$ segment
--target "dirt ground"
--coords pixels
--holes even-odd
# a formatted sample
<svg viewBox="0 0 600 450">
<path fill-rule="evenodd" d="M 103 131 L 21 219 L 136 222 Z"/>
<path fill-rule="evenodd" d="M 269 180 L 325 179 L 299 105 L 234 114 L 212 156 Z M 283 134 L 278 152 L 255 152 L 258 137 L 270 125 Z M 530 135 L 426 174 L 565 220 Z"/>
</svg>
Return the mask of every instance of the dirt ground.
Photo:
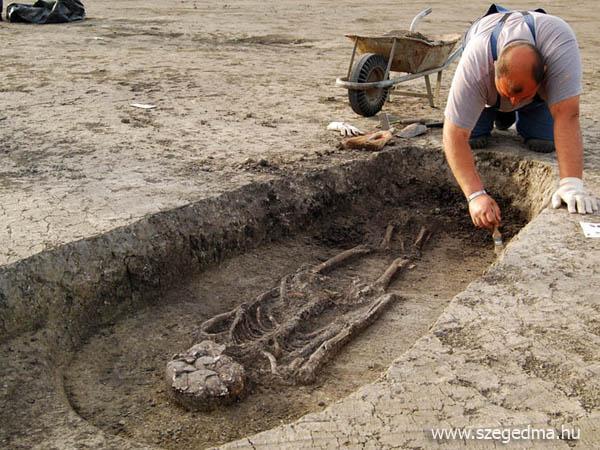
<svg viewBox="0 0 600 450">
<path fill-rule="evenodd" d="M 320 410 L 365 384 L 375 381 L 397 356 L 405 351 L 426 332 L 452 298 L 472 281 L 480 276 L 495 258 L 488 232 L 474 230 L 465 216 L 461 199 L 441 192 L 418 196 L 418 185 L 408 197 L 398 202 L 401 206 L 381 208 L 381 203 L 373 199 L 358 203 L 342 215 L 315 224 L 312 229 L 291 239 L 267 245 L 229 260 L 175 287 L 161 302 L 160 306 L 149 308 L 103 330 L 82 347 L 65 373 L 65 390 L 74 409 L 85 419 L 106 432 L 163 448 L 202 448 L 227 442 L 292 421 L 307 413 Z M 388 222 L 398 224 L 390 253 L 372 255 L 353 262 L 331 275 L 334 285 L 328 287 L 342 292 L 358 281 L 371 282 L 381 275 L 390 262 L 402 253 L 401 246 L 409 249 L 422 224 L 436 230 L 421 257 L 391 285 L 389 292 L 395 292 L 401 297 L 377 321 L 346 346 L 338 356 L 320 372 L 316 382 L 305 386 L 282 383 L 270 378 L 263 380 L 252 377 L 249 396 L 233 406 L 217 408 L 210 412 L 190 412 L 171 400 L 165 380 L 165 366 L 170 357 L 198 342 L 197 331 L 202 321 L 229 310 L 276 285 L 283 276 L 294 272 L 304 264 L 313 265 L 353 246 L 368 242 L 379 243 Z M 504 232 L 508 240 L 525 222 L 514 209 L 508 208 L 507 222 L 513 224 Z M 334 320 L 341 311 L 327 310 L 317 318 L 321 326 Z M 422 207 L 425 196 L 436 203 Z"/>
<path fill-rule="evenodd" d="M 484 1 L 462 2 L 460 9 L 452 2 L 381 1 L 375 4 L 359 1 L 264 2 L 252 1 L 213 2 L 191 1 L 99 1 L 86 3 L 88 19 L 81 23 L 40 27 L 2 22 L 0 36 L 5 46 L 0 99 L 0 264 L 9 263 L 59 244 L 93 235 L 134 221 L 144 215 L 212 195 L 253 180 L 360 156 L 358 152 L 342 152 L 334 149 L 339 137 L 324 129 L 329 121 L 344 119 L 369 130 L 375 122 L 356 116 L 348 106 L 345 90 L 334 86 L 335 78 L 346 74 L 352 45 L 343 35 L 350 32 L 375 33 L 406 27 L 415 13 L 429 5 L 434 11 L 418 28 L 425 33 L 457 33 L 488 6 Z M 583 54 L 585 77 L 582 116 L 588 142 L 598 142 L 593 111 L 597 103 L 597 14 L 591 1 L 544 1 L 545 8 L 565 18 L 577 32 Z M 423 100 L 398 96 L 385 110 L 402 117 L 441 118 L 442 109 L 430 109 Z M 439 145 L 439 130 L 416 140 Z M 157 109 L 140 110 L 130 106 L 132 102 L 153 103 Z M 536 2 L 507 2 L 507 6 L 534 7 Z M 416 90 L 422 90 L 425 84 L 420 80 L 409 83 Z M 442 94 L 444 99 L 451 72 L 446 74 Z"/>
<path fill-rule="evenodd" d="M 338 136 L 324 129 L 331 120 L 345 120 L 367 130 L 375 127 L 375 121 L 356 116 L 348 106 L 346 92 L 334 85 L 335 78 L 346 73 L 352 46 L 344 33 L 379 33 L 407 26 L 415 13 L 429 5 L 435 10 L 418 29 L 425 33 L 457 33 L 487 8 L 489 2 L 428 2 L 383 0 L 372 4 L 358 0 L 297 2 L 292 0 L 215 2 L 182 0 L 150 1 L 100 0 L 86 3 L 88 19 L 81 23 L 39 27 L 1 22 L 3 77 L 0 86 L 0 266 L 12 263 L 43 250 L 132 223 L 143 216 L 212 196 L 247 183 L 363 157 L 362 152 L 337 150 Z M 165 323 L 175 323 L 182 312 L 195 313 L 188 286 L 181 287 L 181 301 L 115 325 L 93 339 L 73 366 L 82 376 L 65 380 L 76 410 L 100 428 L 119 435 L 166 446 L 218 443 L 294 418 L 306 411 L 319 409 L 377 377 L 382 369 L 424 332 L 450 299 L 476 277 L 484 261 L 466 253 L 451 254 L 464 265 L 464 274 L 442 282 L 416 271 L 406 283 L 428 282 L 441 301 L 429 306 L 417 295 L 364 335 L 366 340 L 343 353 L 318 386 L 299 390 L 278 408 L 271 424 L 249 422 L 235 432 L 218 428 L 222 417 L 208 417 L 209 434 L 195 439 L 198 415 L 183 416 L 179 409 L 160 409 L 168 405 L 159 369 L 166 355 L 183 349 L 173 343 L 190 331 L 176 326 L 160 332 Z M 584 66 L 584 91 L 581 116 L 588 161 L 600 162 L 597 108 L 600 104 L 597 26 L 600 16 L 594 1 L 543 1 L 544 8 L 568 21 L 578 35 Z M 258 271 L 240 287 L 250 295 L 275 278 L 272 268 L 286 270 L 297 264 L 274 246 L 232 260 L 219 275 L 210 272 L 189 283 L 201 297 L 239 267 Z M 441 118 L 443 110 L 430 108 L 422 99 L 396 97 L 384 110 L 399 117 Z M 227 421 L 237 427 L 239 417 L 271 412 L 272 404 L 257 399 L 232 411 Z M 457 237 L 448 236 L 423 262 L 439 264 L 451 249 L 466 251 Z M 154 340 L 152 348 L 141 348 L 135 359 L 139 384 L 121 383 L 130 360 L 122 356 L 137 352 L 140 340 Z M 285 244 L 304 258 L 325 256 L 322 248 L 300 240 Z M 426 313 L 409 333 L 402 334 L 403 307 Z M 414 142 L 440 147 L 440 132 L 434 130 Z M 356 362 L 371 359 L 370 344 L 384 348 L 367 370 Z M 234 295 L 220 284 L 223 307 L 233 305 Z M 539 3 L 509 1 L 504 6 L 524 8 L 538 7 Z M 156 104 L 155 110 L 141 110 L 129 106 L 133 102 Z M 271 258 L 272 265 L 256 269 L 254 259 Z M 89 362 L 105 351 L 107 356 L 91 369 Z M 409 82 L 410 89 L 423 90 L 423 81 Z M 442 99 L 447 91 L 451 72 L 445 75 Z M 132 329 L 134 335 L 128 342 L 119 339 Z M 94 390 L 102 382 L 117 389 Z M 343 375 L 349 384 L 337 386 L 336 380 Z M 386 345 L 397 338 L 396 347 Z"/>
</svg>

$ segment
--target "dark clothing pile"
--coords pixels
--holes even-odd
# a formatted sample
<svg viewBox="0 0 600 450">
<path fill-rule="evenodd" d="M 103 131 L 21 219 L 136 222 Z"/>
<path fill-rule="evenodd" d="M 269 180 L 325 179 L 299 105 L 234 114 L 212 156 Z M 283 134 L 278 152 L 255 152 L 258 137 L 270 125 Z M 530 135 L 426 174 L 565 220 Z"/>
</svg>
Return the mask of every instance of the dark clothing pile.
<svg viewBox="0 0 600 450">
<path fill-rule="evenodd" d="M 9 22 L 21 22 L 39 24 L 66 23 L 85 19 L 85 10 L 84 6 L 80 0 L 37 0 L 33 5 L 29 5 L 17 3 L 8 4 L 6 12 L 6 17 Z"/>
</svg>

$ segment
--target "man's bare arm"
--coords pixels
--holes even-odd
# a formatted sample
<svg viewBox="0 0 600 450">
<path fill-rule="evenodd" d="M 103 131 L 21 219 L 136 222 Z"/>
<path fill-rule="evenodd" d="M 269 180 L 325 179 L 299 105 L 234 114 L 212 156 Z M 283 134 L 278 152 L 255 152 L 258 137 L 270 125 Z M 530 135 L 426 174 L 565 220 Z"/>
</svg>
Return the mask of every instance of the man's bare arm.
<svg viewBox="0 0 600 450">
<path fill-rule="evenodd" d="M 583 170 L 583 146 L 579 116 L 579 96 L 575 96 L 550 106 L 550 110 L 554 121 L 554 137 L 560 176 L 559 186 L 552 196 L 552 204 L 553 208 L 559 208 L 563 202 L 567 205 L 567 209 L 571 213 L 579 212 L 580 214 L 593 213 L 599 209 L 598 199 L 592 194 L 586 191 L 582 178 Z"/>
<path fill-rule="evenodd" d="M 483 190 L 483 184 L 475 166 L 473 155 L 469 144 L 470 130 L 458 127 L 448 120 L 445 120 L 443 135 L 443 142 L 444 150 L 449 165 L 461 189 L 466 197 L 475 192 Z M 469 210 L 473 223 L 478 227 L 487 228 L 491 228 L 500 224 L 501 218 L 500 210 L 498 206 L 491 196 L 487 195 L 482 195 L 469 202 Z"/>
<path fill-rule="evenodd" d="M 575 96 L 557 103 L 549 107 L 554 121 L 554 137 L 556 152 L 559 168 L 560 178 L 573 177 L 582 178 L 583 168 L 583 146 L 580 126 L 579 113 L 579 96 Z"/>
<path fill-rule="evenodd" d="M 470 130 L 463 128 L 457 126 L 445 119 L 443 131 L 443 145 L 445 154 L 449 165 L 457 181 L 465 196 L 467 197 L 472 193 L 483 189 L 483 185 L 476 169 L 472 152 L 468 142 L 470 134 Z"/>
</svg>

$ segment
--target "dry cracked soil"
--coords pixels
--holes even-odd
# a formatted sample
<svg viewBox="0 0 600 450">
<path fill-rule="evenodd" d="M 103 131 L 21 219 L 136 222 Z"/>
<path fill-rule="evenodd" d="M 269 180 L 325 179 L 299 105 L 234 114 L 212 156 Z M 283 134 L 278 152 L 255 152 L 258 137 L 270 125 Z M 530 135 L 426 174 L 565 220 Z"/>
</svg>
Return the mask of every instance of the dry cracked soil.
<svg viewBox="0 0 600 450">
<path fill-rule="evenodd" d="M 345 120 L 370 131 L 377 122 L 352 114 L 345 91 L 334 86 L 334 79 L 346 73 L 352 47 L 344 33 L 380 33 L 407 27 L 413 15 L 428 5 L 434 12 L 418 26 L 423 33 L 459 33 L 488 7 L 487 2 L 393 1 L 245 1 L 214 2 L 187 0 L 113 1 L 86 2 L 88 19 L 78 24 L 43 26 L 0 23 L 3 71 L 0 86 L 0 265 L 7 266 L 43 251 L 131 224 L 144 217 L 226 192 L 252 182 L 269 180 L 369 157 L 362 152 L 339 150 L 337 134 L 326 131 L 328 121 Z M 493 261 L 487 237 L 470 229 L 464 207 L 455 204 L 453 223 L 436 235 L 434 244 L 418 265 L 401 280 L 406 300 L 394 307 L 325 369 L 317 385 L 302 388 L 256 386 L 248 400 L 223 412 L 209 414 L 189 413 L 171 403 L 166 394 L 162 371 L 169 355 L 190 345 L 195 323 L 246 301 L 303 263 L 319 261 L 383 228 L 387 219 L 356 210 L 352 219 L 339 218 L 282 242 L 276 242 L 227 260 L 173 289 L 163 303 L 109 325 L 89 339 L 74 357 L 65 378 L 66 393 L 76 413 L 105 432 L 168 448 L 214 445 L 290 421 L 307 412 L 318 410 L 373 380 L 430 327 L 449 301 Z M 544 1 L 545 9 L 566 19 L 578 35 L 584 66 L 584 90 L 581 115 L 588 164 L 600 165 L 600 134 L 597 129 L 599 97 L 597 13 L 594 1 Z M 442 108 L 431 108 L 421 99 L 393 96 L 385 111 L 402 118 L 442 119 Z M 410 142 L 439 149 L 440 132 L 432 130 Z M 449 205 L 442 201 L 424 208 L 413 203 L 413 214 L 431 217 Z M 496 138 L 512 149 L 521 145 L 512 133 Z M 508 235 L 516 233 L 524 220 L 512 210 L 514 227 Z M 452 70 L 444 74 L 442 100 L 447 92 Z M 424 90 L 422 79 L 406 84 L 413 91 Z M 144 110 L 130 106 L 134 102 L 154 104 L 157 108 Z M 507 6 L 538 7 L 534 2 L 507 2 Z M 381 262 L 366 264 L 366 274 L 380 270 Z M 528 371 L 541 370 L 532 360 Z M 209 307 L 197 305 L 210 297 Z M 19 353 L 17 340 L 9 348 Z"/>
</svg>

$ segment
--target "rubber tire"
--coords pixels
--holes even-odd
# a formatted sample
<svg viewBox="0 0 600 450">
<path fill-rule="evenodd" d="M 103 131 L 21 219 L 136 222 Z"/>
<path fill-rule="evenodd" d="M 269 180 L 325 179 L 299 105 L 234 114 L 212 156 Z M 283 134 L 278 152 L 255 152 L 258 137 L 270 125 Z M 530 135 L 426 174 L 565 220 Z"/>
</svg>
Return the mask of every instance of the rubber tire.
<svg viewBox="0 0 600 450">
<path fill-rule="evenodd" d="M 354 112 L 365 117 L 370 117 L 375 115 L 381 110 L 387 99 L 389 88 L 381 89 L 374 88 L 367 91 L 359 90 L 348 90 L 348 95 L 350 104 Z M 352 69 L 350 76 L 349 81 L 361 83 L 370 82 L 383 81 L 387 65 L 387 60 L 381 55 L 370 53 L 364 53 Z"/>
</svg>

